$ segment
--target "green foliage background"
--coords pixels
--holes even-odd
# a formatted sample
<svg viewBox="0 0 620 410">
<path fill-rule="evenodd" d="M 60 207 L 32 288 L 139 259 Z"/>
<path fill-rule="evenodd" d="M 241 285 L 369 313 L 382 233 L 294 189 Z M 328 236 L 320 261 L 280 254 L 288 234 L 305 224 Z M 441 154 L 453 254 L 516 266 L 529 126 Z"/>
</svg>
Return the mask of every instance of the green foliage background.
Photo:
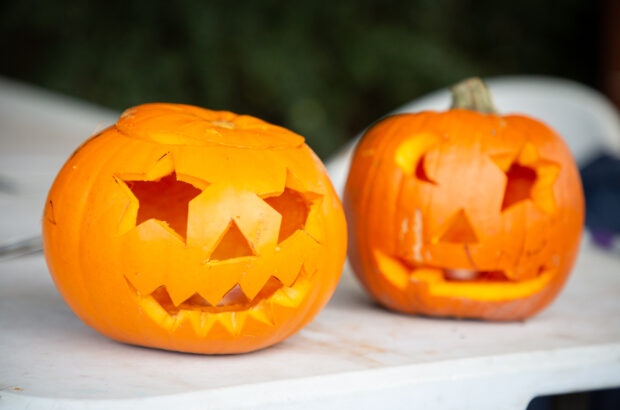
<svg viewBox="0 0 620 410">
<path fill-rule="evenodd" d="M 519 73 L 557 75 L 597 85 L 598 4 L 594 1 L 580 0 L 551 1 L 431 0 L 342 2 L 317 0 L 306 2 L 261 1 L 251 2 L 181 0 L 176 2 L 134 1 L 26 1 L 0 3 L 0 73 L 120 110 L 147 101 L 181 102 L 253 115 L 290 128 L 303 135 L 323 158 L 375 119 L 411 99 L 471 75 L 488 76 Z"/>
</svg>

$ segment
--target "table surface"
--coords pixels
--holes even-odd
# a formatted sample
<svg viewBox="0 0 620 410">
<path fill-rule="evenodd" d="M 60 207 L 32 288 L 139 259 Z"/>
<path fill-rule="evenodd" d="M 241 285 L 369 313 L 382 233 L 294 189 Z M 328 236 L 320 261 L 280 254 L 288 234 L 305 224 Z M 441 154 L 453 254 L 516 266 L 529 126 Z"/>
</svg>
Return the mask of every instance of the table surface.
<svg viewBox="0 0 620 410">
<path fill-rule="evenodd" d="M 424 318 L 391 313 L 377 306 L 366 296 L 347 268 L 331 301 L 312 323 L 292 337 L 271 348 L 245 355 L 207 356 L 176 353 L 125 345 L 105 338 L 83 324 L 64 303 L 50 279 L 41 254 L 0 262 L 0 408 L 166 408 L 174 407 L 249 408 L 317 408 L 405 408 L 410 407 L 452 409 L 522 409 L 536 395 L 620 386 L 620 257 L 592 247 L 586 238 L 575 269 L 563 293 L 547 310 L 526 322 L 504 323 Z M 1 193 L 0 242 L 38 233 L 38 223 L 47 188 L 61 164 L 75 146 L 102 125 L 113 122 L 116 113 L 0 79 L 0 173 Z"/>
</svg>

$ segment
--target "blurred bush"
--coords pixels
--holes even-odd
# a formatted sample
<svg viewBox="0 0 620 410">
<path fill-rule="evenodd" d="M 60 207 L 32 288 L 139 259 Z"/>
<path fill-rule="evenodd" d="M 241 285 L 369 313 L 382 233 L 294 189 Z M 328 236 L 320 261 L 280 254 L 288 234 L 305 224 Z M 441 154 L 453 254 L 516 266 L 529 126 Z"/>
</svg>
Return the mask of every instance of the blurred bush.
<svg viewBox="0 0 620 410">
<path fill-rule="evenodd" d="M 61 1 L 5 1 L 0 7 L 0 73 L 120 110 L 147 101 L 180 102 L 250 114 L 290 128 L 305 136 L 313 147 L 323 158 L 382 114 L 418 96 L 468 76 L 525 73 L 558 75 L 594 85 L 597 77 L 598 3 L 586 0 L 501 2 L 488 0 L 337 1 L 286 2 L 182 1 L 173 2 L 137 1 L 109 1 L 98 3 L 76 0 Z"/>
</svg>

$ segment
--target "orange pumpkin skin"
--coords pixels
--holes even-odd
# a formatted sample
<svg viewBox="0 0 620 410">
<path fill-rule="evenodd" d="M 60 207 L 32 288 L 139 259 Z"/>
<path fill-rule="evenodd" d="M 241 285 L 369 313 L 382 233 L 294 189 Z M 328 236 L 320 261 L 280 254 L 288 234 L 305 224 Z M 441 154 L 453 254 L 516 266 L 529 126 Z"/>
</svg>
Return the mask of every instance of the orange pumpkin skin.
<svg viewBox="0 0 620 410">
<path fill-rule="evenodd" d="M 344 203 L 349 229 L 349 259 L 358 278 L 374 298 L 386 307 L 403 312 L 439 316 L 496 320 L 514 320 L 526 318 L 541 310 L 553 300 L 565 283 L 577 254 L 584 217 L 584 201 L 579 174 L 568 148 L 557 134 L 536 120 L 520 115 L 501 116 L 454 108 L 445 112 L 426 112 L 393 116 L 380 121 L 367 131 L 355 151 L 344 195 Z"/>
<path fill-rule="evenodd" d="M 85 323 L 112 339 L 127 343 L 180 351 L 211 354 L 248 352 L 277 343 L 306 325 L 328 301 L 339 279 L 346 252 L 346 225 L 342 208 L 322 164 L 300 136 L 255 118 L 175 104 L 146 104 L 125 111 L 117 123 L 85 142 L 64 165 L 50 190 L 43 216 L 44 251 L 50 272 L 65 301 Z"/>
</svg>

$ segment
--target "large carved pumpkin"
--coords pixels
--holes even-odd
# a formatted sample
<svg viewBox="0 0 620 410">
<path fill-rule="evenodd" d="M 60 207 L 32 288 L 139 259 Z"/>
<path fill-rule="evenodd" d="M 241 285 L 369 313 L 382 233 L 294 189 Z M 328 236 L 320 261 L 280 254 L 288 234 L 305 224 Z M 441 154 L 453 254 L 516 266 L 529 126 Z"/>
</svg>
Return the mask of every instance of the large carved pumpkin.
<svg viewBox="0 0 620 410">
<path fill-rule="evenodd" d="M 431 315 L 506 320 L 526 318 L 550 303 L 563 286 L 576 257 L 584 218 L 584 202 L 578 170 L 568 148 L 557 134 L 537 120 L 520 115 L 501 116 L 494 113 L 484 84 L 474 80 L 455 87 L 455 107 L 448 111 L 397 115 L 386 118 L 370 128 L 357 147 L 348 178 L 344 200 L 350 232 L 350 260 L 357 275 L 367 290 L 383 305 L 399 311 Z"/>
<path fill-rule="evenodd" d="M 44 247 L 48 265 L 58 289 L 72 309 L 84 322 L 111 338 L 128 343 L 189 352 L 210 353 L 246 352 L 270 345 L 290 336 L 314 317 L 329 299 L 338 281 L 346 253 L 346 230 L 343 212 L 321 162 L 298 135 L 252 117 L 173 104 L 148 104 L 127 110 L 115 124 L 87 141 L 64 165 L 50 191 L 43 218 Z"/>
</svg>

